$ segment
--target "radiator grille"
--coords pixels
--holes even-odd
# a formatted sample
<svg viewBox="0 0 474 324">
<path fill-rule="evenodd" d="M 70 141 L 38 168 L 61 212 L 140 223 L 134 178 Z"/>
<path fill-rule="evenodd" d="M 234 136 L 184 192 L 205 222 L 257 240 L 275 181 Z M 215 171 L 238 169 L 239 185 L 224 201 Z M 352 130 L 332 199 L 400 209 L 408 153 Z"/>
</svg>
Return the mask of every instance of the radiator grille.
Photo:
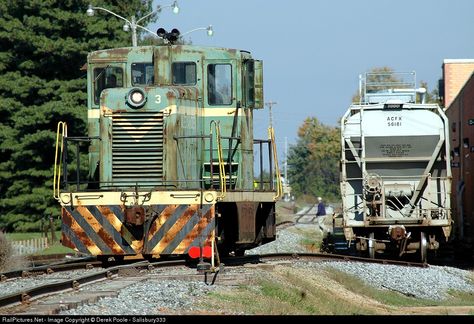
<svg viewBox="0 0 474 324">
<path fill-rule="evenodd" d="M 132 185 L 136 184 L 156 186 L 162 183 L 163 175 L 163 113 L 132 112 L 134 113 L 115 113 L 112 117 L 112 178 L 114 185 Z"/>
</svg>

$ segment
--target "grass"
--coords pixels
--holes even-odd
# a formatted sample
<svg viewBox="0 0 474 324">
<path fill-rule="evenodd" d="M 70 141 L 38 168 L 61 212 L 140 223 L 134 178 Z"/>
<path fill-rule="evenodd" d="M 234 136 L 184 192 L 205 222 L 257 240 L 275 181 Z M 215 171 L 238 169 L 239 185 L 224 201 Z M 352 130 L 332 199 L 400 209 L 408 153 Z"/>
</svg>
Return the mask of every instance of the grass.
<svg viewBox="0 0 474 324">
<path fill-rule="evenodd" d="M 277 201 L 276 206 L 276 223 L 280 223 L 284 221 L 293 221 L 294 219 L 295 207 L 296 209 L 294 202 Z"/>
<path fill-rule="evenodd" d="M 62 245 L 58 242 L 51 245 L 47 248 L 41 251 L 36 252 L 34 255 L 41 255 L 60 254 L 72 254 L 76 253 L 76 251 Z"/>
<path fill-rule="evenodd" d="M 344 286 L 347 289 L 358 294 L 366 296 L 387 305 L 402 307 L 442 306 L 474 306 L 474 293 L 455 291 L 454 290 L 448 291 L 448 297 L 444 300 L 433 300 L 410 297 L 394 291 L 377 289 L 366 284 L 361 280 L 342 271 L 331 268 L 327 268 L 327 274 L 330 278 Z"/>
<path fill-rule="evenodd" d="M 11 241 L 18 241 L 46 237 L 46 236 L 44 232 L 28 232 L 26 233 L 8 233 L 6 234 L 7 238 Z M 55 234 L 57 241 L 61 236 L 61 231 L 56 231 Z M 49 238 L 51 237 L 51 233 L 49 232 L 48 231 L 47 237 Z"/>
<path fill-rule="evenodd" d="M 447 299 L 440 301 L 429 300 L 406 296 L 398 292 L 375 288 L 350 275 L 332 268 L 322 269 L 316 274 L 303 268 L 295 268 L 283 266 L 276 266 L 270 271 L 262 269 L 256 277 L 249 284 L 241 285 L 237 288 L 217 290 L 203 298 L 198 302 L 212 312 L 219 310 L 219 314 L 277 315 L 343 315 L 404 314 L 417 313 L 421 314 L 434 311 L 428 306 L 437 307 L 436 314 L 440 314 L 452 312 L 448 307 L 453 306 L 474 306 L 474 294 L 456 291 L 450 291 Z"/>
<path fill-rule="evenodd" d="M 317 225 L 315 225 L 311 228 L 306 229 L 304 228 L 290 228 L 289 230 L 302 236 L 303 237 L 300 243 L 303 246 L 309 251 L 307 252 L 316 252 L 320 250 L 320 248 L 322 241 L 323 235 L 322 237 L 322 233 L 319 229 L 315 229 Z"/>
<path fill-rule="evenodd" d="M 55 242 L 51 243 L 51 234 L 49 231 L 47 234 L 48 241 L 49 242 L 49 247 L 41 251 L 40 250 L 32 255 L 41 255 L 60 254 L 75 253 L 75 251 L 62 245 L 60 242 L 61 232 L 56 230 L 55 235 L 56 239 Z M 19 241 L 46 237 L 44 232 L 32 232 L 30 233 L 9 233 L 5 235 L 9 241 Z"/>
<path fill-rule="evenodd" d="M 345 301 L 331 292 L 322 285 L 316 283 L 313 278 L 293 274 L 292 271 L 275 272 L 273 271 L 263 275 L 259 278 L 255 279 L 254 283 L 240 287 L 230 292 L 214 292 L 208 295 L 201 303 L 210 309 L 218 309 L 225 310 L 225 313 L 259 315 L 320 315 L 324 314 L 337 315 L 342 314 L 346 315 L 351 314 L 373 314 L 373 311 L 364 309 L 358 306 Z"/>
<path fill-rule="evenodd" d="M 394 291 L 382 290 L 369 286 L 359 279 L 342 271 L 329 267 L 328 266 L 327 271 L 328 277 L 339 283 L 349 290 L 357 294 L 363 295 L 371 298 L 388 305 L 399 306 L 423 306 L 434 305 L 433 301 L 417 299 L 415 298 L 406 296 Z"/>
<path fill-rule="evenodd" d="M 470 292 L 463 292 L 451 290 L 448 293 L 450 297 L 446 300 L 441 302 L 440 305 L 445 306 L 474 306 L 474 293 Z"/>
</svg>

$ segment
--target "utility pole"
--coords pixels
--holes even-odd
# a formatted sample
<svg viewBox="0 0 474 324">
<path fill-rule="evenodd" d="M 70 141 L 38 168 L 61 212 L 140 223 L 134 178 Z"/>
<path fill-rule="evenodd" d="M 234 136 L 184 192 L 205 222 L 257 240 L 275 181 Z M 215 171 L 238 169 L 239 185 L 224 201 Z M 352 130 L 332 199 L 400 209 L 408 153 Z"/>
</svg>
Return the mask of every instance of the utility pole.
<svg viewBox="0 0 474 324">
<path fill-rule="evenodd" d="M 268 126 L 272 127 L 272 106 L 276 104 L 277 104 L 277 102 L 271 101 L 270 102 L 266 102 L 265 104 L 269 109 L 269 119 L 270 125 Z"/>
<path fill-rule="evenodd" d="M 285 155 L 284 170 L 284 174 L 286 185 L 289 185 L 289 183 L 287 175 L 287 159 L 288 151 L 287 138 L 285 135 Z"/>
</svg>

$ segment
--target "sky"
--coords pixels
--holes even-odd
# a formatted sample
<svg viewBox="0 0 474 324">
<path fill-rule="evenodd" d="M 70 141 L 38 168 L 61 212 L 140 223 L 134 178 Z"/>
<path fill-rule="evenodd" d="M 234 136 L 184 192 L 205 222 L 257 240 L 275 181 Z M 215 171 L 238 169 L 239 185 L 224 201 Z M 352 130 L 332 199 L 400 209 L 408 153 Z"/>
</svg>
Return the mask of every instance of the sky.
<svg viewBox="0 0 474 324">
<path fill-rule="evenodd" d="M 193 29 L 213 25 L 214 36 L 209 38 L 204 30 L 195 31 L 183 37 L 197 45 L 231 48 L 250 51 L 255 59 L 264 60 L 264 92 L 265 102 L 276 102 L 271 110 L 277 145 L 280 157 L 284 154 L 285 144 L 296 144 L 298 129 L 307 117 L 315 117 L 322 123 L 329 126 L 337 126 L 339 120 L 349 107 L 352 97 L 358 90 L 359 74 L 363 74 L 373 68 L 387 66 L 399 72 L 415 71 L 418 85 L 420 80 L 427 81 L 429 91 L 436 87 L 441 76 L 443 59 L 459 59 L 474 58 L 474 0 L 303 0 L 293 1 L 271 0 L 178 0 L 180 11 L 177 16 L 168 8 L 163 9 L 157 22 L 146 27 L 154 31 L 160 27 L 170 30 L 177 27 L 182 34 Z M 269 108 L 255 112 L 254 130 L 255 138 L 266 139 L 270 116 Z M 154 5 L 170 5 L 172 0 L 154 0 Z"/>
</svg>

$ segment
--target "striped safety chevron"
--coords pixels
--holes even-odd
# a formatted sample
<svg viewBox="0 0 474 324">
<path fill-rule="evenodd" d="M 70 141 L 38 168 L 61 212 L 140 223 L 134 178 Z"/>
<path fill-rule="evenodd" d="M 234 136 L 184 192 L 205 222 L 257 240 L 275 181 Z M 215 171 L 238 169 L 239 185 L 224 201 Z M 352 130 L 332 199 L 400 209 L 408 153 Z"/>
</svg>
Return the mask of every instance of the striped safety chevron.
<svg viewBox="0 0 474 324">
<path fill-rule="evenodd" d="M 157 205 L 145 206 L 146 220 L 144 224 L 139 226 L 125 223 L 124 206 L 116 205 L 103 206 L 95 205 L 71 207 L 66 205 L 62 209 L 62 244 L 83 253 L 95 255 L 124 255 L 147 254 L 159 255 L 186 254 L 191 246 L 211 245 L 215 227 L 215 206 L 211 204 L 202 205 L 198 204 L 174 204 L 170 205 Z"/>
</svg>

